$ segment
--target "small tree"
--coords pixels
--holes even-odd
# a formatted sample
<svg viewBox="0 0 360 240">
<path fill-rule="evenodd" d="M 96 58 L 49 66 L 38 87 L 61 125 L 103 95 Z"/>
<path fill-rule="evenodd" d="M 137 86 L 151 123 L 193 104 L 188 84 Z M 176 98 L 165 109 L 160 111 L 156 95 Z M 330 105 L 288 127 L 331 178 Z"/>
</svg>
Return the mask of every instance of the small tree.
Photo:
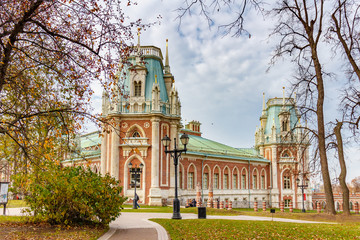
<svg viewBox="0 0 360 240">
<path fill-rule="evenodd" d="M 91 171 L 90 168 L 74 167 L 62 167 L 49 164 L 46 171 L 37 171 L 32 174 L 29 174 L 26 180 L 21 176 L 14 179 L 14 187 L 13 191 L 17 192 L 21 191 L 27 193 L 24 200 L 30 205 L 30 211 L 33 211 L 36 218 L 47 221 L 52 224 L 63 224 L 67 225 L 79 223 L 93 222 L 105 225 L 120 215 L 121 207 L 126 198 L 120 195 L 122 190 L 117 181 L 109 175 L 101 176 Z"/>
</svg>

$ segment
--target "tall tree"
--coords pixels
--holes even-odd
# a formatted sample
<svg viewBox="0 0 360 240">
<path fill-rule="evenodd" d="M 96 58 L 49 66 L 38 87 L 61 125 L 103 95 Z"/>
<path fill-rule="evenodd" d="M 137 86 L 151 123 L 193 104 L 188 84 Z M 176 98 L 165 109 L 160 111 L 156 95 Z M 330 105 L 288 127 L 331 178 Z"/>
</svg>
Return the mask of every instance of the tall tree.
<svg viewBox="0 0 360 240">
<path fill-rule="evenodd" d="M 326 149 L 326 138 L 324 112 L 324 106 L 325 90 L 324 86 L 325 76 L 319 56 L 319 46 L 322 40 L 323 35 L 324 15 L 324 1 L 285 1 L 279 2 L 272 12 L 277 15 L 278 21 L 273 34 L 280 36 L 280 40 L 275 53 L 275 58 L 285 55 L 292 56 L 292 60 L 296 63 L 298 68 L 297 81 L 295 81 L 295 86 L 303 90 L 304 104 L 308 116 L 314 114 L 316 121 L 316 129 L 312 132 L 317 136 L 318 150 L 326 199 L 326 213 L 335 214 L 335 209 Z"/>
<path fill-rule="evenodd" d="M 346 164 L 343 149 L 343 145 L 341 131 L 343 124 L 347 124 L 351 131 L 354 138 L 359 135 L 358 131 L 360 118 L 359 112 L 360 102 L 359 88 L 360 84 L 360 40 L 358 36 L 360 35 L 360 4 L 358 1 L 350 0 L 337 0 L 334 5 L 334 9 L 331 15 L 331 25 L 329 29 L 329 38 L 340 48 L 338 48 L 347 62 L 346 67 L 346 71 L 348 80 L 348 89 L 344 89 L 344 97 L 342 102 L 343 108 L 343 122 L 337 122 L 334 131 L 337 142 L 338 157 L 341 169 L 339 177 L 340 184 L 342 188 L 344 206 L 343 211 L 345 214 L 350 215 L 349 197 L 349 189 L 346 183 Z"/>
<path fill-rule="evenodd" d="M 93 117 L 89 112 L 89 101 L 93 91 L 90 84 L 95 81 L 100 81 L 105 89 L 109 90 L 111 85 L 118 84 L 115 75 L 120 60 L 120 66 L 125 64 L 126 59 L 131 50 L 132 32 L 132 27 L 140 27 L 145 28 L 150 25 L 143 25 L 139 20 L 130 22 L 123 12 L 120 0 L 109 1 L 97 0 L 21 0 L 17 1 L 9 0 L 1 0 L 0 6 L 0 133 L 4 134 L 16 144 L 28 160 L 34 161 L 35 151 L 39 153 L 45 149 L 51 148 L 56 141 L 66 135 L 70 136 L 81 127 L 80 123 L 86 117 Z M 128 6 L 133 3 L 128 0 Z"/>
<path fill-rule="evenodd" d="M 324 40 L 324 25 L 325 11 L 324 0 L 305 0 L 301 1 L 295 0 L 288 0 L 286 1 L 276 1 L 276 3 L 269 2 L 271 11 L 277 19 L 273 34 L 280 37 L 273 59 L 288 55 L 297 66 L 297 70 L 295 80 L 295 86 L 303 90 L 300 95 L 304 104 L 305 114 L 308 117 L 313 115 L 317 126 L 311 131 L 316 137 L 317 141 L 317 152 L 319 156 L 326 198 L 326 213 L 335 214 L 335 209 L 330 177 L 326 148 L 326 138 L 324 112 L 324 100 L 326 92 L 324 87 L 324 83 L 327 75 L 324 72 L 318 52 L 320 43 Z M 210 17 L 206 8 L 211 5 L 216 10 L 221 10 L 221 6 L 234 11 L 235 21 L 227 25 L 222 25 L 229 30 L 226 33 L 234 32 L 235 37 L 245 32 L 244 23 L 245 11 L 252 7 L 262 11 L 262 4 L 266 1 L 248 1 L 244 0 L 234 1 L 220 1 L 216 0 L 208 2 L 200 0 L 201 1 L 191 1 L 191 4 L 179 9 L 181 17 L 192 8 L 195 3 L 200 5 L 200 11 L 208 20 Z M 241 11 L 235 11 L 240 7 Z"/>
</svg>

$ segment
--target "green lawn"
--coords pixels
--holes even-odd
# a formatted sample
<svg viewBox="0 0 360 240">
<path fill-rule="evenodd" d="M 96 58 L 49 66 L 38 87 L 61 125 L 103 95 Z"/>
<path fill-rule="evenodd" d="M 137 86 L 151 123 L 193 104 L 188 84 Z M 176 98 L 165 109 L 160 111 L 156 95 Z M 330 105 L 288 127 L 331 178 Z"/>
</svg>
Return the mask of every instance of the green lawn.
<svg viewBox="0 0 360 240">
<path fill-rule="evenodd" d="M 206 219 L 179 220 L 165 219 L 150 219 L 153 221 L 158 223 L 164 227 L 170 235 L 170 238 L 174 240 L 177 239 L 360 239 L 360 223 L 344 224 L 307 224 L 261 221 L 250 221 Z"/>
<path fill-rule="evenodd" d="M 288 209 L 282 212 L 277 208 L 275 214 L 271 214 L 268 208 L 265 212 L 260 209 L 257 213 L 252 209 L 245 208 L 243 209 L 234 209 L 230 210 L 220 209 L 207 208 L 207 215 L 226 215 L 231 216 L 241 215 L 260 216 L 264 217 L 285 218 L 293 219 L 314 221 L 329 222 L 360 222 L 360 214 L 354 215 L 353 213 L 351 217 L 344 217 L 340 212 L 335 216 L 331 216 L 327 214 L 323 213 L 319 214 L 314 210 L 303 213 L 298 209 L 294 209 L 294 213 L 290 213 Z M 144 205 L 139 209 L 132 209 L 132 205 L 125 205 L 122 212 L 144 212 L 167 213 L 173 213 L 173 208 L 171 207 L 148 206 Z M 192 213 L 197 214 L 197 208 L 181 208 L 179 213 Z"/>
<path fill-rule="evenodd" d="M 79 239 L 93 240 L 97 239 L 109 230 L 107 227 L 93 226 L 74 226 L 70 227 L 52 226 L 46 223 L 33 223 L 31 217 L 7 216 L 0 216 L 0 233 L 1 239 L 22 239 L 26 240 L 35 239 L 66 239 L 81 240 Z"/>
</svg>

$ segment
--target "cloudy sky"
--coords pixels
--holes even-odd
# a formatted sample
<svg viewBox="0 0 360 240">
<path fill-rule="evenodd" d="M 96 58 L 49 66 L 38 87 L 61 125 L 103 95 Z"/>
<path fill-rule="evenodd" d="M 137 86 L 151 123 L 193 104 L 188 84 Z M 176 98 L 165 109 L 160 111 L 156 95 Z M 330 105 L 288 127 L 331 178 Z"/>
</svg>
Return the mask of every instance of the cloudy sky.
<svg viewBox="0 0 360 240">
<path fill-rule="evenodd" d="M 273 25 L 273 21 L 264 20 L 262 16 L 253 12 L 248 14 L 246 21 L 246 27 L 251 34 L 251 38 L 247 35 L 237 38 L 222 35 L 215 26 L 210 28 L 205 18 L 195 11 L 191 16 L 186 15 L 179 26 L 176 9 L 183 4 L 184 0 L 147 0 L 138 2 L 137 6 L 124 7 L 124 13 L 133 19 L 140 18 L 145 22 L 156 22 L 160 14 L 160 24 L 155 25 L 141 33 L 141 45 L 153 45 L 161 48 L 165 55 L 166 38 L 169 40 L 169 54 L 171 71 L 175 77 L 175 84 L 180 96 L 182 107 L 182 118 L 185 123 L 194 120 L 201 121 L 201 130 L 204 137 L 235 147 L 252 147 L 254 143 L 254 136 L 255 128 L 260 124 L 259 119 L 262 108 L 262 95 L 265 91 L 266 99 L 274 97 L 282 97 L 282 89 L 283 85 L 289 92 L 293 68 L 286 60 L 280 61 L 268 71 L 269 63 L 274 44 L 274 39 L 268 37 Z M 349 164 L 349 180 L 359 175 L 360 163 L 360 154 L 358 146 L 354 146 L 348 150 Z M 221 13 L 215 15 L 215 25 L 231 21 L 231 14 Z M 97 97 L 94 101 L 94 107 L 100 110 L 100 100 L 101 92 L 96 92 Z M 332 114 L 336 110 L 336 106 L 331 104 L 325 108 Z M 327 100 L 331 101 L 330 95 Z"/>
</svg>

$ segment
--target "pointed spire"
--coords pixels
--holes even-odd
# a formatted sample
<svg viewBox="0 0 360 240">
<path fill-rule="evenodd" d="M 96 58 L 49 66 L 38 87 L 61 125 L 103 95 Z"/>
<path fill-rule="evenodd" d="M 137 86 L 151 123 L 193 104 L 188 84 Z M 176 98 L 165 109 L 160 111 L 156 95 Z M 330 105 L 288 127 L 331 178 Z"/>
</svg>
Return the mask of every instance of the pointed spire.
<svg viewBox="0 0 360 240">
<path fill-rule="evenodd" d="M 295 91 L 294 94 L 294 104 L 296 108 L 297 96 L 297 95 Z"/>
<path fill-rule="evenodd" d="M 165 74 L 169 74 L 171 73 L 170 70 L 169 61 L 168 46 L 168 39 L 166 39 L 166 50 L 165 65 Z"/>
<path fill-rule="evenodd" d="M 285 106 L 285 87 L 283 87 L 283 106 Z"/>
<path fill-rule="evenodd" d="M 263 92 L 263 111 L 265 111 L 265 92 Z"/>
<path fill-rule="evenodd" d="M 157 84 L 157 75 L 155 75 L 155 84 Z"/>
<path fill-rule="evenodd" d="M 266 111 L 265 98 L 265 94 L 263 91 L 263 101 L 262 112 L 262 116 L 260 117 L 266 117 Z"/>
<path fill-rule="evenodd" d="M 137 46 L 140 51 L 140 32 L 141 28 L 138 28 L 138 42 Z"/>
<path fill-rule="evenodd" d="M 141 28 L 138 28 L 138 40 L 137 49 L 136 60 L 136 64 L 137 64 L 139 65 L 141 61 L 141 57 L 140 59 L 141 54 L 140 39 L 140 32 Z"/>
</svg>

